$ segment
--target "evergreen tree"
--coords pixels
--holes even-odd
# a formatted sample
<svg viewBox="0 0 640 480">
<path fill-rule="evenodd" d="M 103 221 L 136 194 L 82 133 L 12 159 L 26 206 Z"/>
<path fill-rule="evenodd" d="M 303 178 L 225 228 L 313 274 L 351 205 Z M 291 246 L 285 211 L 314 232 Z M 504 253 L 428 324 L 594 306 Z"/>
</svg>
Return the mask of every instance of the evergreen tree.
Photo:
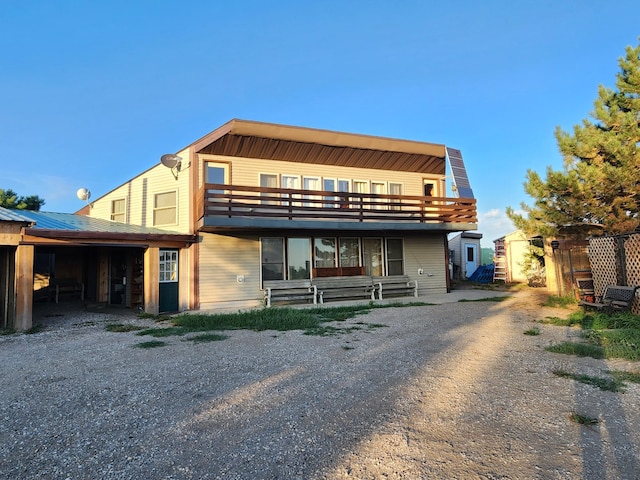
<svg viewBox="0 0 640 480">
<path fill-rule="evenodd" d="M 557 127 L 555 135 L 564 160 L 564 169 L 556 172 L 548 166 L 545 181 L 533 170 L 528 170 L 524 185 L 526 193 L 534 199 L 533 205 L 521 205 L 527 216 L 518 215 L 509 206 L 507 213 L 517 227 L 531 234 L 535 233 L 544 235 L 597 233 L 606 234 L 624 233 L 636 230 L 640 224 L 640 46 L 626 48 L 626 57 L 619 59 L 620 71 L 617 75 L 615 90 L 600 86 L 591 116 L 596 122 L 585 119 L 581 124 L 574 127 L 572 135 Z"/>
<path fill-rule="evenodd" d="M 40 198 L 36 195 L 25 196 L 18 196 L 17 193 L 10 189 L 4 190 L 0 188 L 0 207 L 11 209 L 30 210 L 38 211 L 45 204 L 45 200 Z"/>
</svg>

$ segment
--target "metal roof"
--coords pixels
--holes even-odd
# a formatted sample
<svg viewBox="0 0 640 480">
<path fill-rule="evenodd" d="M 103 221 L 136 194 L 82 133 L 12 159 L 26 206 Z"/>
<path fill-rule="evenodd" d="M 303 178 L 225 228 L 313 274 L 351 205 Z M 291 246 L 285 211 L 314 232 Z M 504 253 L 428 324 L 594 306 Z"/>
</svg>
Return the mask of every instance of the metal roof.
<svg viewBox="0 0 640 480">
<path fill-rule="evenodd" d="M 158 234 L 165 235 L 173 233 L 165 230 L 149 227 L 138 226 L 112 221 L 69 213 L 46 212 L 34 211 L 21 211 L 16 216 L 21 217 L 21 221 L 36 222 L 30 227 L 35 230 L 45 230 L 68 231 L 102 233 L 145 234 Z"/>
<path fill-rule="evenodd" d="M 32 219 L 22 215 L 23 210 L 15 210 L 7 209 L 3 207 L 0 207 L 0 221 L 18 222 L 27 224 L 28 225 L 34 222 Z"/>
</svg>

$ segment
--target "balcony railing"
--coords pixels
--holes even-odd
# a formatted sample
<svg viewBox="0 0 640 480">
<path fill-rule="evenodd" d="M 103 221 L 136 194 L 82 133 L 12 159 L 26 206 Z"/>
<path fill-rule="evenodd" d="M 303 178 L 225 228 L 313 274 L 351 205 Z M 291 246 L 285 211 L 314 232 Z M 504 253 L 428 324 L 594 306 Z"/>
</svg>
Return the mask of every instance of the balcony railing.
<svg viewBox="0 0 640 480">
<path fill-rule="evenodd" d="M 387 194 L 349 193 L 323 191 L 217 184 L 205 184 L 199 193 L 197 206 L 198 218 L 215 222 L 214 217 L 237 218 L 255 218 L 281 220 L 301 220 L 324 221 L 410 223 L 452 223 L 477 224 L 476 199 L 399 195 Z"/>
</svg>

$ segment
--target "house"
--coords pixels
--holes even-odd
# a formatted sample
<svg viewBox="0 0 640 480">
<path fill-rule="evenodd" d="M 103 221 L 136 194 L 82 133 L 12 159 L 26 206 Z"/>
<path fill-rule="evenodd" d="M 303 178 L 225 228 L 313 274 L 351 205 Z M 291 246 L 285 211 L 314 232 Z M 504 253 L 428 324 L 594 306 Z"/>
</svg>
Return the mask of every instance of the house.
<svg viewBox="0 0 640 480">
<path fill-rule="evenodd" d="M 458 234 L 449 239 L 449 248 L 453 266 L 453 278 L 457 280 L 469 278 L 481 264 L 480 258 L 481 252 L 480 240 L 482 239 L 482 234 L 477 232 L 467 232 L 465 231 Z"/>
<path fill-rule="evenodd" d="M 172 253 L 181 273 L 172 280 L 161 280 L 161 290 L 174 281 L 177 298 L 170 310 L 245 308 L 261 304 L 264 280 L 290 280 L 326 276 L 406 274 L 419 281 L 420 295 L 447 292 L 447 234 L 476 229 L 476 208 L 460 152 L 442 145 L 234 119 L 175 153 L 163 156 L 163 161 L 95 200 L 85 212 L 93 218 L 116 219 L 131 224 L 198 236 L 198 242 Z M 445 198 L 447 161 L 454 170 L 460 198 Z"/>
<path fill-rule="evenodd" d="M 12 231 L 22 229 L 17 248 L 36 259 L 36 268 L 20 282 L 38 289 L 38 270 L 46 269 L 48 252 L 53 249 L 59 270 L 67 270 L 65 288 L 75 294 L 88 295 L 100 302 L 145 310 L 149 313 L 247 308 L 262 305 L 264 281 L 274 280 L 290 281 L 320 277 L 377 276 L 405 275 L 418 282 L 420 296 L 449 291 L 447 235 L 477 229 L 476 206 L 460 151 L 444 145 L 240 120 L 232 120 L 173 154 L 163 155 L 161 161 L 97 199 L 73 215 L 58 219 L 32 215 L 11 220 Z M 453 178 L 457 198 L 447 198 L 446 178 Z M 62 225 L 47 227 L 49 220 L 60 220 Z"/>
</svg>

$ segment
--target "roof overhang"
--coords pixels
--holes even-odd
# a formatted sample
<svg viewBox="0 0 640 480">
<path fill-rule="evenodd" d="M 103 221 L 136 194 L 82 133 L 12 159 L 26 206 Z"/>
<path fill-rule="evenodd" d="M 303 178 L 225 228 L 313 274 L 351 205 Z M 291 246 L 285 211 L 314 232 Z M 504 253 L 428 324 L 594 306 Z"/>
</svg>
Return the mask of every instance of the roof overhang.
<svg viewBox="0 0 640 480">
<path fill-rule="evenodd" d="M 190 145 L 196 153 L 236 157 L 255 158 L 315 164 L 413 172 L 428 174 L 446 175 L 446 149 L 444 145 L 339 132 L 234 119 Z"/>
<path fill-rule="evenodd" d="M 197 235 L 181 234 L 168 234 L 130 233 L 72 231 L 31 228 L 25 228 L 21 244 L 42 245 L 49 245 L 53 244 L 73 246 L 130 246 L 147 247 L 151 246 L 166 247 L 172 246 L 177 248 L 187 246 L 197 241 Z"/>
</svg>

